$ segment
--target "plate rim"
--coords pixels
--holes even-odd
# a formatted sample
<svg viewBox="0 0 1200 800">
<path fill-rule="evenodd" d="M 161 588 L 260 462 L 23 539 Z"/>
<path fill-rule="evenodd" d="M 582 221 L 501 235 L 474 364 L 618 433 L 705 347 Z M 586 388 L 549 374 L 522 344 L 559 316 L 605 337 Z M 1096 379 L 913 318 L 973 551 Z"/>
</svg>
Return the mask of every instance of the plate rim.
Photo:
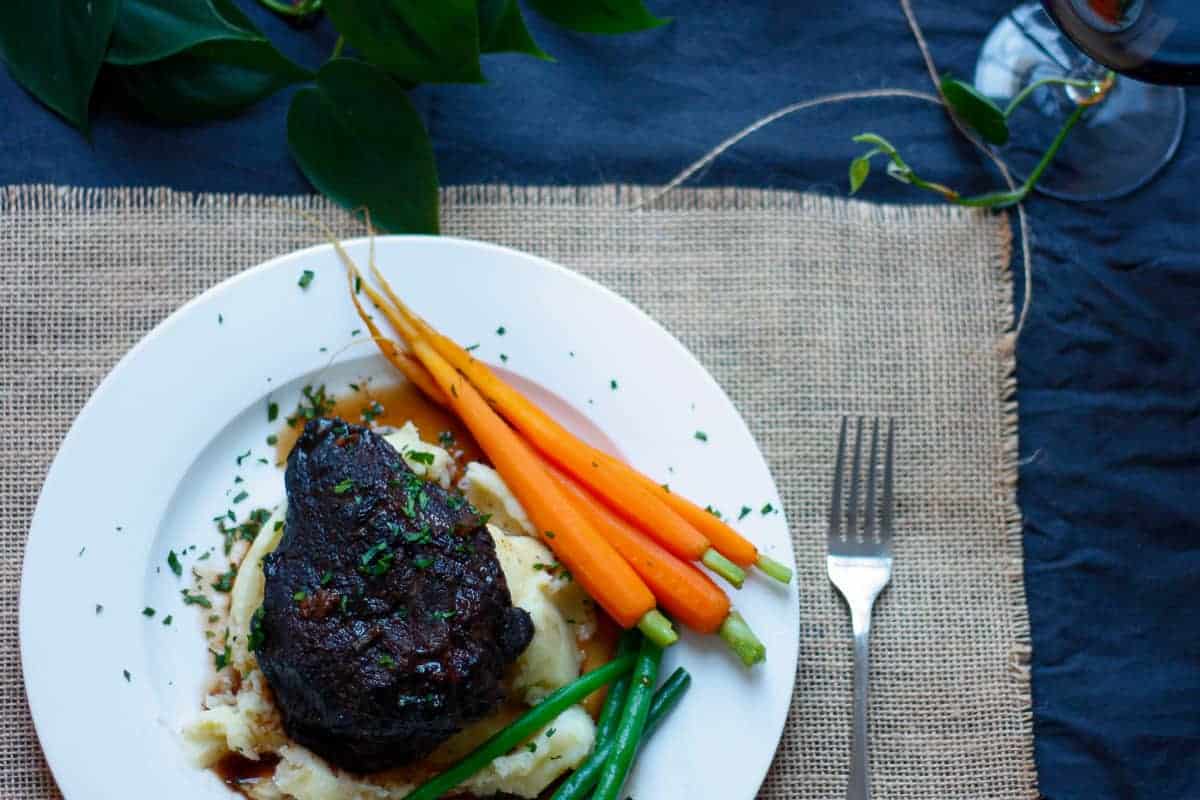
<svg viewBox="0 0 1200 800">
<path fill-rule="evenodd" d="M 31 690 L 31 674 L 36 664 L 27 644 L 32 620 L 27 599 L 36 566 L 30 546 L 48 501 L 46 491 L 63 459 L 95 405 L 116 384 L 141 352 L 179 323 L 197 306 L 220 294 L 230 291 L 255 275 L 334 251 L 333 242 L 326 241 L 277 255 L 232 274 L 186 300 L 146 332 L 115 363 L 93 389 L 72 420 L 44 474 L 24 544 L 18 604 L 18 636 L 23 687 L 33 726 L 47 765 L 66 800 L 75 800 L 64 788 L 59 774 L 66 771 L 63 755 L 46 743 L 47 719 L 45 703 L 50 702 Z M 594 293 L 629 310 L 651 326 L 672 347 L 674 357 L 683 359 L 707 381 L 752 443 L 756 455 L 765 466 L 773 496 L 780 497 L 778 487 L 765 454 L 733 400 L 704 364 L 666 327 L 637 304 L 607 286 L 575 270 L 544 257 L 504 245 L 464 237 L 420 235 L 384 235 L 338 239 L 338 243 L 348 250 L 375 242 L 423 242 L 503 253 L 532 263 L 568 279 L 585 292 Z M 785 710 L 771 734 L 772 748 L 761 748 L 764 757 L 755 772 L 753 795 L 760 790 L 775 756 L 790 714 Z M 796 550 L 785 508 L 778 509 L 785 532 L 784 547 L 772 555 L 795 568 Z M 798 627 L 788 641 L 793 652 L 786 665 L 791 675 L 799 668 L 800 634 Z M 788 589 L 794 603 L 800 602 L 794 583 Z M 796 688 L 793 680 L 789 706 Z"/>
</svg>

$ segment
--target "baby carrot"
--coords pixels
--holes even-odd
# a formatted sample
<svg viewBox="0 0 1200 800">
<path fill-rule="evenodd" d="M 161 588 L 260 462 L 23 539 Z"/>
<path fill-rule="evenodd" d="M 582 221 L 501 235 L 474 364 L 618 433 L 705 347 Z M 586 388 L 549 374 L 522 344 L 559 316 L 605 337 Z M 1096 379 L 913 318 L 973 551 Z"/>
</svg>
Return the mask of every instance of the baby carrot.
<svg viewBox="0 0 1200 800">
<path fill-rule="evenodd" d="M 593 526 L 630 564 L 654 593 L 660 605 L 678 621 L 701 633 L 712 633 L 718 630 L 731 609 L 729 599 L 707 576 L 686 562 L 682 561 L 621 519 L 556 468 L 546 463 L 547 470 Z"/>
<path fill-rule="evenodd" d="M 420 337 L 431 343 L 437 352 L 468 378 L 533 445 L 605 500 L 609 505 L 676 555 L 688 561 L 700 560 L 735 586 L 740 587 L 745 575 L 733 556 L 728 557 L 691 523 L 659 498 L 660 487 L 620 461 L 582 442 L 457 344 L 437 331 L 407 307 L 395 293 L 377 268 L 374 275 L 403 319 L 399 328 L 406 339 Z M 746 558 L 745 546 L 754 553 L 754 546 L 726 526 L 721 535 L 733 544 L 741 543 L 740 557 Z M 746 563 L 755 563 L 752 556 Z"/>
</svg>

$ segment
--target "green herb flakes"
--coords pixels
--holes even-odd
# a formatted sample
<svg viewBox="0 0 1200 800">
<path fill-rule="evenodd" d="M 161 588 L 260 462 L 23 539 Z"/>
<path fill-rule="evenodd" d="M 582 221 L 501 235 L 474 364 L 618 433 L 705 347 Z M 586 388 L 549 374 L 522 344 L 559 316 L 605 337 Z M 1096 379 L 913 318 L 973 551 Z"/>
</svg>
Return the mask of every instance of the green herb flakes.
<svg viewBox="0 0 1200 800">
<path fill-rule="evenodd" d="M 308 597 L 308 593 L 304 590 L 298 590 L 292 594 L 292 598 L 296 603 L 302 602 Z"/>
<path fill-rule="evenodd" d="M 369 424 L 383 414 L 385 410 L 382 404 L 377 400 L 371 402 L 361 413 L 362 418 Z"/>
<path fill-rule="evenodd" d="M 273 422 L 277 419 L 279 411 L 278 403 L 273 401 L 269 401 L 267 407 L 267 418 L 268 422 Z"/>
<path fill-rule="evenodd" d="M 321 576 L 319 580 L 319 585 L 322 587 L 328 586 L 332 582 L 333 578 L 333 573 L 327 569 Z"/>
<path fill-rule="evenodd" d="M 428 466 L 433 464 L 435 458 L 433 452 L 408 450 L 405 454 L 406 458 L 414 462 Z"/>
<path fill-rule="evenodd" d="M 265 441 L 268 446 L 275 446 L 278 442 L 278 435 L 272 434 L 267 436 Z"/>
<path fill-rule="evenodd" d="M 383 654 L 378 656 L 376 660 L 377 664 L 389 670 L 397 668 L 397 663 L 389 654 Z"/>
<path fill-rule="evenodd" d="M 418 569 L 424 570 L 433 564 L 434 560 L 431 556 L 420 555 L 413 558 L 413 564 Z"/>
<path fill-rule="evenodd" d="M 701 430 L 697 430 L 694 434 L 694 438 L 699 441 L 704 442 L 708 442 L 708 437 L 707 433 Z"/>
<path fill-rule="evenodd" d="M 182 565 L 177 555 L 174 550 L 169 551 L 166 561 L 169 567 L 174 574 L 178 577 L 182 575 Z"/>
<path fill-rule="evenodd" d="M 95 615 L 99 615 L 103 613 L 104 608 L 102 604 L 95 604 Z"/>
<path fill-rule="evenodd" d="M 167 615 L 162 621 L 163 626 L 170 626 L 173 621 L 173 615 Z"/>
<path fill-rule="evenodd" d="M 509 357 L 504 353 L 500 353 L 499 356 L 501 360 L 503 363 L 507 363 L 509 359 Z"/>
<path fill-rule="evenodd" d="M 127 683 L 131 681 L 131 673 L 127 669 L 122 671 L 123 676 Z"/>
<path fill-rule="evenodd" d="M 705 511 L 709 513 L 718 519 L 723 519 L 722 515 L 720 511 L 710 505 L 706 505 Z"/>
<path fill-rule="evenodd" d="M 252 652 L 258 652 L 263 644 L 265 636 L 262 626 L 263 617 L 265 613 L 264 609 L 260 606 L 252 616 L 247 641 L 247 647 Z"/>
<path fill-rule="evenodd" d="M 251 455 L 251 450 L 248 450 L 236 457 L 236 464 L 241 467 L 243 461 Z"/>
<path fill-rule="evenodd" d="M 232 653 L 230 645 L 226 644 L 222 652 L 211 651 L 214 656 L 215 669 L 219 672 L 226 668 L 232 661 Z"/>
<path fill-rule="evenodd" d="M 463 349 L 467 352 L 472 352 L 476 350 L 481 346 L 478 342 L 468 346 Z"/>
<path fill-rule="evenodd" d="M 501 336 L 506 335 L 506 329 L 503 325 L 496 328 L 496 335 Z"/>
<path fill-rule="evenodd" d="M 335 494 L 341 495 L 353 490 L 355 486 L 355 481 L 351 478 L 346 478 L 336 484 L 333 488 Z"/>
<path fill-rule="evenodd" d="M 775 511 L 773 506 L 770 502 L 766 502 L 762 507 L 760 511 L 761 515 L 765 516 Z"/>
<path fill-rule="evenodd" d="M 311 270 L 304 270 L 298 280 L 297 285 L 303 289 L 307 289 L 312 282 L 315 276 L 314 272 Z"/>
<path fill-rule="evenodd" d="M 152 618 L 156 615 L 156 610 L 151 607 L 146 607 L 141 611 L 142 615 L 148 618 Z"/>
<path fill-rule="evenodd" d="M 611 379 L 610 382 L 610 388 L 614 391 L 618 389 L 618 383 L 616 379 Z"/>
<path fill-rule="evenodd" d="M 232 500 L 232 504 L 237 504 L 241 503 L 249 497 L 249 493 L 242 489 Z"/>
<path fill-rule="evenodd" d="M 229 571 L 218 576 L 216 580 L 211 584 L 213 589 L 219 592 L 226 593 L 230 592 L 233 586 L 234 581 L 237 575 L 237 566 L 231 564 Z"/>
<path fill-rule="evenodd" d="M 447 620 L 455 616 L 456 612 L 453 610 L 438 610 L 430 613 L 431 618 L 442 620 Z"/>
<path fill-rule="evenodd" d="M 743 505 L 740 510 L 737 518 L 739 522 L 740 521 L 746 518 L 752 512 L 752 508 L 748 506 Z"/>
<path fill-rule="evenodd" d="M 196 605 L 208 609 L 212 608 L 211 600 L 206 596 L 202 594 L 192 594 L 185 588 L 181 593 L 183 601 L 186 605 Z"/>
</svg>

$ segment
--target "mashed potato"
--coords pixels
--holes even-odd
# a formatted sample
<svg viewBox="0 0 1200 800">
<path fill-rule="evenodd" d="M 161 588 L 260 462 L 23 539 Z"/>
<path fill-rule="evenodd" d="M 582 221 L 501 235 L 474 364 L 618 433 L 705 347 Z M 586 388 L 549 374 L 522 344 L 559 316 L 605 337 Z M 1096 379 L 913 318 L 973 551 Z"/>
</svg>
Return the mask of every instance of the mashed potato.
<svg viewBox="0 0 1200 800">
<path fill-rule="evenodd" d="M 305 748 L 288 740 L 253 653 L 247 647 L 252 617 L 263 601 L 262 559 L 279 545 L 286 506 L 278 507 L 242 560 L 230 597 L 227 623 L 233 666 L 220 672 L 198 718 L 184 729 L 183 735 L 197 764 L 207 768 L 231 752 L 256 761 L 270 755 L 280 760 L 271 776 L 241 787 L 255 800 L 390 800 L 403 797 L 416 787 L 393 772 L 362 776 L 342 772 Z M 579 675 L 581 659 L 576 637 L 587 638 L 594 629 L 594 614 L 583 592 L 567 577 L 545 545 L 528 535 L 534 532 L 522 507 L 497 474 L 483 464 L 471 463 L 460 484 L 470 501 L 483 512 L 492 514 L 489 529 L 515 605 L 528 610 L 534 622 L 534 637 L 511 671 L 513 694 L 530 706 Z M 534 747 L 522 747 L 496 760 L 461 786 L 476 797 L 504 793 L 532 799 L 565 772 L 581 764 L 594 745 L 595 729 L 591 718 L 580 705 L 567 709 L 530 740 Z M 407 462 L 414 472 L 449 488 L 454 461 L 446 451 L 421 440 L 417 429 L 410 423 L 385 437 L 399 452 L 418 451 L 434 454 L 432 463 Z M 483 719 L 446 741 L 430 759 L 444 764 L 463 756 L 506 723 L 506 718 Z"/>
</svg>

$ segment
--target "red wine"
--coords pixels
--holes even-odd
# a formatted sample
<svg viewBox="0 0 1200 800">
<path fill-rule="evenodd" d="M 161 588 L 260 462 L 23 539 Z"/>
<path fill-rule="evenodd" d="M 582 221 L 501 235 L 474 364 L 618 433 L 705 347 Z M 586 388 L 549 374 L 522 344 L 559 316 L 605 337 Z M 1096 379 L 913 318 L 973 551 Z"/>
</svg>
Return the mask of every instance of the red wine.
<svg viewBox="0 0 1200 800">
<path fill-rule="evenodd" d="M 1116 71 L 1147 82 L 1171 84 L 1200 84 L 1200 0 L 1041 0 L 1047 11 L 1066 35 L 1090 57 Z"/>
</svg>

